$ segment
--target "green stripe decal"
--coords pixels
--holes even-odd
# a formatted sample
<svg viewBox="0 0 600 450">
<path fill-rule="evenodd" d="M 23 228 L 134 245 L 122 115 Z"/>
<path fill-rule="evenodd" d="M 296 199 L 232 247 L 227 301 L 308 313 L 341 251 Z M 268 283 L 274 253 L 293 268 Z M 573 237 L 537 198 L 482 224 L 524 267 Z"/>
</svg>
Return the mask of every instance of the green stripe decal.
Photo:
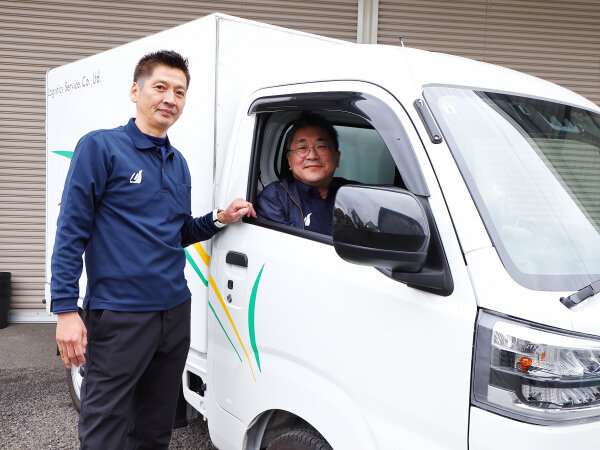
<svg viewBox="0 0 600 450">
<path fill-rule="evenodd" d="M 241 363 L 242 361 L 241 357 L 239 354 L 237 350 L 233 344 L 227 333 L 224 328 L 215 311 L 210 301 L 208 303 L 214 315 L 222 329 L 226 336 L 236 353 L 240 361 Z"/>
<path fill-rule="evenodd" d="M 259 357 L 259 353 L 257 347 L 255 335 L 255 310 L 256 298 L 258 287 L 259 282 L 264 268 L 264 263 L 257 277 L 252 290 L 250 299 L 248 316 L 249 332 L 250 337 L 251 345 L 253 349 L 259 371 L 262 372 Z"/>
<path fill-rule="evenodd" d="M 54 151 L 51 153 L 53 153 L 66 157 L 70 159 L 72 159 L 74 152 L 72 151 Z"/>
<path fill-rule="evenodd" d="M 208 286 L 208 282 L 203 275 L 195 262 L 187 250 L 188 249 L 184 249 L 186 257 L 187 260 L 194 269 L 197 274 L 198 274 L 205 286 Z"/>
</svg>

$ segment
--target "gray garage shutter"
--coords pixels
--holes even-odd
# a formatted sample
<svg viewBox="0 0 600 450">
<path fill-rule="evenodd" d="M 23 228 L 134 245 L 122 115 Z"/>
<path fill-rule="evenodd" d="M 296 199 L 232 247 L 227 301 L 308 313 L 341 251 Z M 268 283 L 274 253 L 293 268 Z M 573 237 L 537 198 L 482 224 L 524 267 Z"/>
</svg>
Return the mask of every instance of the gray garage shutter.
<svg viewBox="0 0 600 450">
<path fill-rule="evenodd" d="M 358 0 L 336 0 L 324 2 L 313 0 L 292 1 L 288 0 L 186 1 L 131 0 L 127 1 L 62 0 L 57 2 L 39 1 L 0 1 L 0 63 L 2 67 L 0 74 L 0 120 L 2 145 L 0 151 L 0 271 L 12 272 L 13 290 L 11 321 L 48 320 L 41 301 L 44 296 L 45 262 L 44 236 L 45 224 L 45 73 L 52 68 L 114 47 L 214 12 L 220 12 L 351 41 L 356 41 Z"/>
<path fill-rule="evenodd" d="M 550 80 L 578 92 L 598 104 L 600 99 L 600 2 L 593 0 L 566 1 L 560 0 L 473 0 L 451 1 L 429 0 L 379 0 L 379 15 L 378 44 L 398 44 L 398 36 L 402 36 L 406 46 L 455 54 L 501 65 Z"/>
</svg>

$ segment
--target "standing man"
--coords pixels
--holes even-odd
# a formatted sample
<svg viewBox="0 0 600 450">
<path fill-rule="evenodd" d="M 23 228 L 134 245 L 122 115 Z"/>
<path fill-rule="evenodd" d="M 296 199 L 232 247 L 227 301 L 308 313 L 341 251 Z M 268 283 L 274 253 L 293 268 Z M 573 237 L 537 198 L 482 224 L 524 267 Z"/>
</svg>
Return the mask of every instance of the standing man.
<svg viewBox="0 0 600 450">
<path fill-rule="evenodd" d="M 185 261 L 184 246 L 210 238 L 224 226 L 246 216 L 256 216 L 252 204 L 237 198 L 224 210 L 218 209 L 198 218 L 191 217 L 191 178 L 185 159 L 169 142 L 167 131 L 182 114 L 190 79 L 186 60 L 174 51 L 161 51 L 144 56 L 136 65 L 130 97 L 136 105 L 136 117 L 123 126 L 110 130 L 98 130 L 87 134 L 77 144 L 65 183 L 52 262 L 52 311 L 58 315 L 56 338 L 61 356 L 66 366 L 87 364 L 81 393 L 82 403 L 79 425 L 80 448 L 168 448 L 179 389 L 190 341 L 190 294 L 183 272 Z M 77 301 L 84 251 L 88 283 L 84 301 L 85 325 L 78 314 Z"/>
</svg>

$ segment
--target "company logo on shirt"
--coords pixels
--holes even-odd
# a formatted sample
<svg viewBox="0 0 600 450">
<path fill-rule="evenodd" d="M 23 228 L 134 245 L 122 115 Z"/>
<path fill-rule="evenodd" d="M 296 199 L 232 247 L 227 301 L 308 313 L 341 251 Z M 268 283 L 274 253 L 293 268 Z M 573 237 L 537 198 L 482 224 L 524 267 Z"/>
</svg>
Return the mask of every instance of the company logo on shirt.
<svg viewBox="0 0 600 450">
<path fill-rule="evenodd" d="M 312 213 L 309 213 L 304 219 L 304 225 L 308 227 L 309 225 L 310 227 L 311 217 Z"/>
<path fill-rule="evenodd" d="M 139 170 L 139 171 L 132 174 L 130 178 L 130 183 L 135 184 L 140 184 L 142 180 L 142 174 L 143 170 Z"/>
</svg>

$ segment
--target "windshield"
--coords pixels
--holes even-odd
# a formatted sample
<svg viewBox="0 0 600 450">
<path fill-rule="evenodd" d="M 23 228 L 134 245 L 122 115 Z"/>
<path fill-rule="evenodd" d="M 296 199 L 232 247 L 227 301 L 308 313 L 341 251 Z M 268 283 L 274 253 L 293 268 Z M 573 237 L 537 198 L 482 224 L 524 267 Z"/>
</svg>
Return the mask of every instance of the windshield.
<svg viewBox="0 0 600 450">
<path fill-rule="evenodd" d="M 578 290 L 600 278 L 600 115 L 573 106 L 520 96 L 445 87 L 429 87 L 424 90 L 425 97 L 457 162 L 493 242 L 506 268 L 515 280 L 526 287 L 538 290 Z"/>
</svg>

